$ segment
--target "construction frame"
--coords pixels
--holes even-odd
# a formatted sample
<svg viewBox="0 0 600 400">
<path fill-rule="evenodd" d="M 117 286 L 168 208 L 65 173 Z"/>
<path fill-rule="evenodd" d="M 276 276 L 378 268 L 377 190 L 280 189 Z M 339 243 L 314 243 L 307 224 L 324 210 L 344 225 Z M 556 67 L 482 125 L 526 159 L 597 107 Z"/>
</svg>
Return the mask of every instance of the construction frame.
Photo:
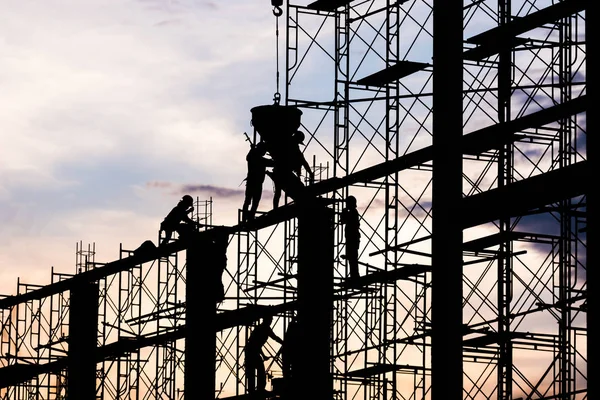
<svg viewBox="0 0 600 400">
<path fill-rule="evenodd" d="M 600 395 L 592 373 L 598 363 L 593 322 L 597 317 L 597 272 L 586 267 L 595 263 L 597 194 L 591 189 L 596 166 L 597 137 L 586 133 L 597 126 L 595 114 L 587 115 L 588 103 L 599 89 L 591 71 L 597 69 L 594 18 L 586 0 L 480 0 L 461 2 L 442 0 L 317 0 L 300 5 L 289 1 L 281 18 L 285 23 L 285 91 L 282 104 L 302 110 L 302 131 L 306 133 L 304 154 L 311 157 L 316 180 L 306 188 L 312 199 L 308 205 L 289 201 L 279 209 L 260 211 L 254 221 L 230 227 L 220 226 L 212 217 L 212 200 L 195 200 L 195 218 L 206 225 L 189 240 L 178 240 L 150 254 L 120 248 L 121 259 L 106 263 L 95 262 L 95 246 L 77 244 L 75 274 L 52 271 L 50 285 L 17 282 L 17 293 L 0 298 L 0 399 L 231 399 L 248 397 L 243 348 L 255 325 L 266 315 L 274 316 L 273 330 L 283 338 L 293 318 L 302 326 L 301 353 L 293 385 L 286 387 L 279 345 L 267 343 L 268 392 L 261 398 L 349 400 L 486 399 L 593 399 Z M 341 211 L 346 197 L 357 197 L 361 218 L 360 278 L 350 284 Z M 203 275 L 221 254 L 211 253 L 211 237 L 224 232 L 228 235 L 228 266 L 222 278 L 226 298 L 215 306 Z"/>
</svg>

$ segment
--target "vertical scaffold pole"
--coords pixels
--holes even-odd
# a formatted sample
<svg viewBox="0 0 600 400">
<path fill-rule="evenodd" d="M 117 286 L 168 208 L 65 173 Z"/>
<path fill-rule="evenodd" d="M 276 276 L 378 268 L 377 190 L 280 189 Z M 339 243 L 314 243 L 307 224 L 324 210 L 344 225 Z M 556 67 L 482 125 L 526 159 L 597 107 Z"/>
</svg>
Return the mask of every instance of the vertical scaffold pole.
<svg viewBox="0 0 600 400">
<path fill-rule="evenodd" d="M 70 303 L 68 349 L 67 361 L 68 374 L 67 395 L 69 399 L 96 399 L 96 386 L 97 336 L 99 297 L 99 287 L 97 283 L 91 282 L 85 282 L 74 286 L 70 293 Z"/>
<path fill-rule="evenodd" d="M 598 253 L 597 248 L 600 243 L 598 239 L 598 193 L 593 189 L 598 167 L 598 116 L 595 112 L 585 114 L 587 137 L 588 173 L 589 189 L 586 194 L 587 200 L 587 219 L 586 268 L 588 305 L 587 316 L 587 379 L 588 389 L 587 398 L 592 399 L 600 397 L 600 386 L 597 380 L 591 377 L 596 376 L 599 371 L 599 343 L 598 338 L 600 330 L 595 323 L 600 316 L 598 310 L 600 291 L 598 266 Z M 587 2 L 585 11 L 586 17 L 585 33 L 586 47 L 586 66 L 587 94 L 592 101 L 600 94 L 598 75 L 592 71 L 597 71 L 599 66 L 598 59 L 598 36 L 600 29 L 597 22 L 599 14 L 597 7 L 591 7 L 592 2 Z"/>
</svg>

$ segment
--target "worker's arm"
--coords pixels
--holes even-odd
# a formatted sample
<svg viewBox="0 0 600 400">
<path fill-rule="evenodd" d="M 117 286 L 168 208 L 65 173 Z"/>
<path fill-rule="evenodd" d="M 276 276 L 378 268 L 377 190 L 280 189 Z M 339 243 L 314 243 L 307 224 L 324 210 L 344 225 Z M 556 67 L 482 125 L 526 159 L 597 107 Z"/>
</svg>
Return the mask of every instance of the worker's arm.
<svg viewBox="0 0 600 400">
<path fill-rule="evenodd" d="M 199 227 L 203 226 L 205 225 L 198 222 L 197 222 L 189 217 L 190 216 L 185 215 L 183 218 L 184 221 L 190 224 L 191 224 L 195 225 Z"/>
<path fill-rule="evenodd" d="M 279 343 L 283 345 L 283 340 L 278 336 L 271 330 L 270 329 L 269 335 L 270 337 Z"/>
<path fill-rule="evenodd" d="M 309 175 L 310 177 L 310 182 L 312 183 L 314 180 L 314 174 L 312 170 L 311 169 L 310 164 L 309 164 L 303 154 L 302 157 L 302 164 L 305 169 Z"/>
</svg>

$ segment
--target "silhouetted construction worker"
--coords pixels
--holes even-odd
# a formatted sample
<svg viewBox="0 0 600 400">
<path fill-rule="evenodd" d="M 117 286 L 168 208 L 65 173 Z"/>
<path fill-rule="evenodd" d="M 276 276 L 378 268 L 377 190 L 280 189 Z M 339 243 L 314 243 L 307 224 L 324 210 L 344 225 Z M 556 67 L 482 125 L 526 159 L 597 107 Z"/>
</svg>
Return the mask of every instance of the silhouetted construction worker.
<svg viewBox="0 0 600 400">
<path fill-rule="evenodd" d="M 172 236 L 173 232 L 177 232 L 180 236 L 184 236 L 194 230 L 194 228 L 202 225 L 191 219 L 188 214 L 193 211 L 193 198 L 189 195 L 184 195 L 178 203 L 163 220 L 160 226 L 160 230 L 165 232 L 165 236 L 159 245 L 163 245 L 168 243 Z"/>
<path fill-rule="evenodd" d="M 345 237 L 346 258 L 348 261 L 350 269 L 350 278 L 354 279 L 360 277 L 358 267 L 358 253 L 360 242 L 360 218 L 357 209 L 357 199 L 353 196 L 348 196 L 345 201 L 346 205 L 341 212 L 341 222 L 345 225 L 344 229 Z"/>
<path fill-rule="evenodd" d="M 300 131 L 296 131 L 290 139 L 282 141 L 276 145 L 272 152 L 276 153 L 273 171 L 268 173 L 273 180 L 274 185 L 273 208 L 277 208 L 283 189 L 291 198 L 297 197 L 304 186 L 301 181 L 301 173 L 303 166 L 310 178 L 311 184 L 314 180 L 314 174 L 301 149 L 299 144 L 304 144 L 305 134 Z"/>
<path fill-rule="evenodd" d="M 310 182 L 312 183 L 314 179 L 314 174 L 299 145 L 304 145 L 305 135 L 302 131 L 296 131 L 292 136 L 292 142 L 293 144 L 290 149 L 291 156 L 293 157 L 293 170 L 295 174 L 299 177 L 301 176 L 301 171 L 303 166 L 310 178 Z"/>
<path fill-rule="evenodd" d="M 262 323 L 255 327 L 249 337 L 244 349 L 245 361 L 245 369 L 248 385 L 248 393 L 251 394 L 257 392 L 264 392 L 266 387 L 266 373 L 264 365 L 266 358 L 262 350 L 268 339 L 271 338 L 283 345 L 283 340 L 276 335 L 272 330 L 270 326 L 273 318 L 270 314 L 262 318 Z"/>
<path fill-rule="evenodd" d="M 242 212 L 242 218 L 244 222 L 254 218 L 258 205 L 262 196 L 263 185 L 266 174 L 266 168 L 273 165 L 273 161 L 265 157 L 267 150 L 266 143 L 261 141 L 255 145 L 251 145 L 251 148 L 246 157 L 247 163 L 247 170 L 245 196 Z"/>
</svg>

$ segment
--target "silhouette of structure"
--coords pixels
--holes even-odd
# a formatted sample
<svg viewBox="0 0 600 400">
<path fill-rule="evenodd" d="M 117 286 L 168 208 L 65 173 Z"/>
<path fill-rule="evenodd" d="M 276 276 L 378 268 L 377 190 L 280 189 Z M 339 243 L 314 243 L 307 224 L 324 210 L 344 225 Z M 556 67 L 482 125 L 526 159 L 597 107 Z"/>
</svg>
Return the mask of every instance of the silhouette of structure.
<svg viewBox="0 0 600 400">
<path fill-rule="evenodd" d="M 308 399 L 598 399 L 598 383 L 589 378 L 598 365 L 595 341 L 598 297 L 595 263 L 597 194 L 589 189 L 597 157 L 597 137 L 587 135 L 588 126 L 597 127 L 596 116 L 587 114 L 589 95 L 596 98 L 598 79 L 585 72 L 596 68 L 595 13 L 584 0 L 515 2 L 510 0 L 461 2 L 446 1 L 318 0 L 301 4 L 284 4 L 282 18 L 286 20 L 285 98 L 279 103 L 251 109 L 254 128 L 266 142 L 301 128 L 308 140 L 304 152 L 324 162 L 311 185 L 290 178 L 284 192 L 292 200 L 243 224 L 215 229 L 211 219 L 212 203 L 196 204 L 195 219 L 205 218 L 204 227 L 190 238 L 170 242 L 150 256 L 121 249 L 121 259 L 104 264 L 94 261 L 95 249 L 77 247 L 77 274 L 52 273 L 52 284 L 43 286 L 17 282 L 17 294 L 0 299 L 1 328 L 0 399 L 45 398 L 148 399 L 245 398 L 247 394 L 243 349 L 254 324 L 272 313 L 274 331 L 282 336 L 293 318 L 304 351 L 294 354 L 292 382 L 281 392 L 280 357 L 265 361 L 271 398 Z M 361 200 L 361 259 L 365 273 L 352 285 L 345 285 L 349 273 L 340 208 L 349 193 Z M 217 303 L 218 285 L 202 286 L 204 269 L 223 262 L 223 246 L 216 245 L 212 237 L 224 229 L 230 242 L 227 248 L 235 253 L 221 277 L 225 294 Z M 272 2 L 277 19 L 282 5 Z"/>
</svg>

